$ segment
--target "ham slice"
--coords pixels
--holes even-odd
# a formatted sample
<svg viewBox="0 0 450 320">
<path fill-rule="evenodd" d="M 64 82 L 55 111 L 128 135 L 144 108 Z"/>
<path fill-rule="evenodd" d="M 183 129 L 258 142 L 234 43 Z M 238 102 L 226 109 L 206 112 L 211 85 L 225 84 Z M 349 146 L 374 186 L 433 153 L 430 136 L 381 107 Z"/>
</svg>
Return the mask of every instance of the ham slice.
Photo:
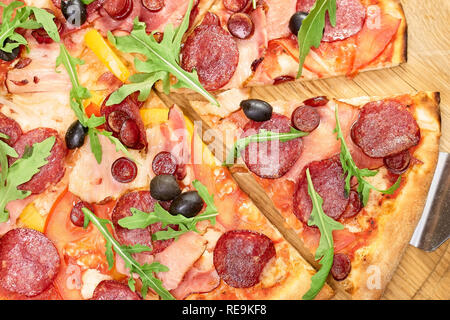
<svg viewBox="0 0 450 320">
<path fill-rule="evenodd" d="M 201 257 L 205 250 L 207 241 L 200 235 L 194 232 L 189 232 L 180 236 L 178 240 L 177 240 L 162 252 L 155 255 L 155 261 L 156 261 L 168 267 L 170 271 L 157 273 L 157 277 L 163 282 L 163 286 L 168 290 L 172 290 L 178 287 L 186 273 L 190 270 L 196 261 Z"/>
<path fill-rule="evenodd" d="M 265 0 L 268 8 L 267 15 L 267 19 L 268 23 L 267 28 L 267 35 L 269 40 L 285 37 L 289 36 L 291 33 L 288 26 L 290 18 L 296 11 L 297 0 L 286 0 L 282 1 L 276 0 Z"/>
<path fill-rule="evenodd" d="M 357 49 L 352 71 L 354 73 L 367 65 L 379 56 L 393 39 L 396 34 L 401 22 L 401 18 L 396 18 L 386 13 L 383 13 L 378 6 L 372 5 L 367 8 L 367 17 L 362 30 L 357 34 L 356 43 Z"/>
</svg>

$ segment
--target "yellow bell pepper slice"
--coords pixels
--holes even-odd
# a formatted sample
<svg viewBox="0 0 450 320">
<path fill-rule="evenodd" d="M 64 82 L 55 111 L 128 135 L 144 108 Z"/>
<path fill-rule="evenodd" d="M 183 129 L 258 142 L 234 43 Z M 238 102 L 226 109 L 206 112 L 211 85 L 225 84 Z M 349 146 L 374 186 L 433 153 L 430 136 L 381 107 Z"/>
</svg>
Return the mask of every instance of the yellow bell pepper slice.
<svg viewBox="0 0 450 320">
<path fill-rule="evenodd" d="M 46 218 L 42 216 L 36 208 L 32 202 L 31 204 L 27 205 L 23 211 L 22 212 L 19 218 L 19 222 L 24 226 L 28 228 L 43 232 L 45 226 Z"/>
<path fill-rule="evenodd" d="M 86 44 L 94 53 L 105 66 L 119 79 L 124 82 L 128 79 L 130 75 L 130 71 L 128 69 L 96 29 L 91 29 L 86 33 L 84 38 Z"/>
<path fill-rule="evenodd" d="M 145 126 L 153 126 L 161 124 L 167 121 L 168 119 L 169 108 L 152 108 L 150 109 L 142 109 L 140 110 L 140 114 L 144 123 Z"/>
<path fill-rule="evenodd" d="M 92 103 L 98 106 L 101 106 L 103 101 L 105 98 L 105 96 L 101 94 L 100 94 L 96 91 L 90 91 L 91 97 L 83 101 L 83 104 L 85 108 L 89 106 Z"/>
</svg>

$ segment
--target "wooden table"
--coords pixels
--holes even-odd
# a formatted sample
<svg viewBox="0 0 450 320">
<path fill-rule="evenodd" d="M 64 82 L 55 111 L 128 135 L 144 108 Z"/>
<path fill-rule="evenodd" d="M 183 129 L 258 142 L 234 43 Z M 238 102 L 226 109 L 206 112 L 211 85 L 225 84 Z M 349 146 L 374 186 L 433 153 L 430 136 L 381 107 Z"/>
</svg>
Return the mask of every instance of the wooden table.
<svg viewBox="0 0 450 320">
<path fill-rule="evenodd" d="M 386 96 L 405 93 L 413 93 L 417 91 L 439 91 L 441 96 L 442 134 L 440 149 L 450 153 L 450 92 L 449 88 L 450 28 L 447 23 L 450 18 L 450 0 L 402 0 L 408 24 L 408 62 L 395 68 L 362 73 L 353 79 L 348 79 L 343 77 L 306 82 L 285 83 L 277 86 L 252 88 L 251 97 L 271 101 L 282 99 L 288 100 L 295 99 L 301 101 L 312 96 L 324 95 L 340 98 L 349 98 L 361 96 Z M 450 241 L 446 241 L 436 252 L 428 253 L 411 246 L 408 247 L 398 268 L 383 297 L 385 299 L 450 299 Z M 275 225 L 279 226 L 283 224 L 281 216 L 277 213 L 271 213 L 271 204 L 258 198 L 252 197 L 254 201 Z M 161 96 L 167 102 L 175 102 L 182 106 L 188 104 L 187 99 Z M 297 248 L 298 237 L 293 233 L 282 233 Z M 194 119 L 199 119 L 189 107 L 183 108 L 186 113 Z M 245 192 L 245 181 L 238 179 Z M 336 298 L 344 297 L 339 292 Z"/>
</svg>

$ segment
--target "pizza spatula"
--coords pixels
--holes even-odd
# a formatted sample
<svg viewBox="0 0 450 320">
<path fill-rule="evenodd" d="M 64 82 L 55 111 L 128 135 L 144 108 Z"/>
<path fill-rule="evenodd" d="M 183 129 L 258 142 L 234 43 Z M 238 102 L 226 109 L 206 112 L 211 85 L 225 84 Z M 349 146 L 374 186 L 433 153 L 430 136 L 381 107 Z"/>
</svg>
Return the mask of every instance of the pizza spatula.
<svg viewBox="0 0 450 320">
<path fill-rule="evenodd" d="M 410 242 L 411 245 L 426 251 L 434 251 L 450 237 L 450 153 L 440 152 L 436 169 L 429 191 L 423 213 Z"/>
</svg>

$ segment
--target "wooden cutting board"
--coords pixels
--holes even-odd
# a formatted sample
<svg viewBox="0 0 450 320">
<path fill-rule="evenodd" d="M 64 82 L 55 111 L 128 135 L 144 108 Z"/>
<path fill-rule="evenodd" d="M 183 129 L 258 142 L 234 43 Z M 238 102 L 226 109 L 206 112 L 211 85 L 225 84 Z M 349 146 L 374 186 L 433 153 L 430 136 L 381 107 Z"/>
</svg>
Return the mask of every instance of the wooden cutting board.
<svg viewBox="0 0 450 320">
<path fill-rule="evenodd" d="M 269 101 L 283 99 L 287 100 L 296 99 L 300 101 L 313 96 L 324 95 L 341 98 L 349 98 L 363 96 L 384 96 L 421 91 L 440 91 L 441 97 L 442 134 L 440 151 L 450 152 L 450 78 L 449 74 L 450 66 L 450 28 L 448 24 L 450 17 L 450 0 L 402 0 L 408 24 L 408 62 L 395 68 L 362 73 L 353 79 L 348 79 L 343 77 L 307 82 L 286 83 L 277 86 L 253 88 L 251 94 L 252 98 L 258 98 Z M 408 247 L 394 276 L 387 288 L 383 297 L 385 299 L 450 299 L 450 241 L 446 241 L 436 252 L 428 253 L 411 246 Z M 172 96 L 168 99 L 161 94 L 162 99 L 183 105 L 183 101 Z M 195 119 L 199 118 L 185 109 L 184 111 Z M 276 216 L 269 213 L 267 217 L 277 220 Z M 289 240 L 296 234 L 285 234 Z M 270 207 L 268 203 L 262 203 L 263 206 Z M 295 247 L 302 253 L 302 248 Z M 343 296 L 338 294 L 338 299 Z"/>
</svg>

